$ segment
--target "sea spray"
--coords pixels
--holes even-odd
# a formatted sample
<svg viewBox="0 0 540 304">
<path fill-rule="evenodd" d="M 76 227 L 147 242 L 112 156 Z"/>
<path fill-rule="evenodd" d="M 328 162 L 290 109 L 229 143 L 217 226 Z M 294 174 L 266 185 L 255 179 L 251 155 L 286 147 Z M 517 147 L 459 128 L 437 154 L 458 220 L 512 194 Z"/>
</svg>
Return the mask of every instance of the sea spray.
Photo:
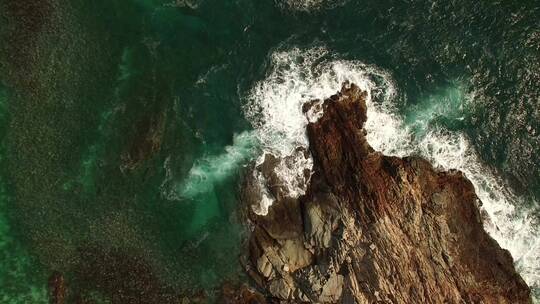
<svg viewBox="0 0 540 304">
<path fill-rule="evenodd" d="M 201 194 L 211 192 L 216 184 L 221 182 L 235 173 L 241 165 L 246 163 L 253 158 L 258 144 L 257 138 L 250 130 L 234 135 L 232 144 L 226 147 L 223 153 L 216 155 L 207 155 L 196 160 L 185 178 L 174 186 L 172 191 L 165 192 L 168 199 L 192 199 Z M 171 178 L 170 170 L 166 174 Z"/>
</svg>

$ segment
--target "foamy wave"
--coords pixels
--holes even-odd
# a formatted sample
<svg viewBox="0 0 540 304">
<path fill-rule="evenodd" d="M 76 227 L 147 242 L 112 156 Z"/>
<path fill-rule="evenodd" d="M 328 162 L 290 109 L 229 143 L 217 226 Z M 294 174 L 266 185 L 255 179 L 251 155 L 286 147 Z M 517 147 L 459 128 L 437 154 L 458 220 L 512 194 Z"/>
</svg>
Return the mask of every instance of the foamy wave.
<svg viewBox="0 0 540 304">
<path fill-rule="evenodd" d="M 259 159 L 259 163 L 264 162 L 264 154 L 269 153 L 281 160 L 276 172 L 288 194 L 292 197 L 297 197 L 305 193 L 307 182 L 304 177 L 306 170 L 311 171 L 313 163 L 310 156 L 306 159 L 303 153 L 299 153 L 299 149 L 308 150 L 308 141 L 306 135 L 306 128 L 308 121 L 315 121 L 321 113 L 311 113 L 308 120 L 302 111 L 302 105 L 306 102 L 316 99 L 323 99 L 338 92 L 343 82 L 348 81 L 353 82 L 368 93 L 368 104 L 373 96 L 381 100 L 383 105 L 392 98 L 395 93 L 390 77 L 384 72 L 361 62 L 333 60 L 331 54 L 324 48 L 313 48 L 306 50 L 295 48 L 284 52 L 276 52 L 271 55 L 272 68 L 266 79 L 256 84 L 250 94 L 244 109 L 247 118 L 252 122 L 264 152 Z M 378 115 L 373 115 L 375 120 Z M 392 116 L 381 113 L 381 115 Z"/>
<path fill-rule="evenodd" d="M 170 200 L 180 200 L 184 198 L 193 198 L 200 194 L 209 192 L 213 190 L 215 185 L 233 174 L 239 166 L 246 162 L 253 157 L 256 150 L 257 142 L 256 136 L 251 132 L 243 132 L 234 136 L 232 145 L 225 147 L 225 151 L 222 154 L 205 156 L 197 160 L 190 170 L 187 177 L 181 182 L 170 185 L 173 179 L 172 172 L 170 168 L 170 159 L 166 160 L 164 165 L 166 170 L 166 178 L 161 187 L 164 197 Z"/>
</svg>

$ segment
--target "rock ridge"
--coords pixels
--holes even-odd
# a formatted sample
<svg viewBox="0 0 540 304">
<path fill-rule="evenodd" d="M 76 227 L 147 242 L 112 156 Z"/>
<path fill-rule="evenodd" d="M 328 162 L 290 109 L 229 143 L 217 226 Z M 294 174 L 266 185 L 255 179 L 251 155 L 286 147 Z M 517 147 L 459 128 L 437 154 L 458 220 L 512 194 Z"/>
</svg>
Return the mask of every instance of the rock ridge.
<svg viewBox="0 0 540 304">
<path fill-rule="evenodd" d="M 258 182 L 248 178 L 243 188 L 243 196 L 252 230 L 246 262 L 246 270 L 268 302 L 277 303 L 531 303 L 529 288 L 516 272 L 509 252 L 503 249 L 484 231 L 479 210 L 480 202 L 470 181 L 459 171 L 442 172 L 436 169 L 427 161 L 418 157 L 390 157 L 374 150 L 367 142 L 364 124 L 367 120 L 366 93 L 353 84 L 345 83 L 341 91 L 325 100 L 307 103 L 303 112 L 308 112 L 312 106 L 322 107 L 323 113 L 317 121 L 308 123 L 307 133 L 314 162 L 314 171 L 306 194 L 295 200 L 283 194 L 278 186 L 267 185 L 267 190 L 276 200 L 265 217 L 253 213 L 251 206 L 259 203 L 261 190 Z M 272 175 L 274 159 L 270 156 L 263 165 L 263 174 Z"/>
</svg>

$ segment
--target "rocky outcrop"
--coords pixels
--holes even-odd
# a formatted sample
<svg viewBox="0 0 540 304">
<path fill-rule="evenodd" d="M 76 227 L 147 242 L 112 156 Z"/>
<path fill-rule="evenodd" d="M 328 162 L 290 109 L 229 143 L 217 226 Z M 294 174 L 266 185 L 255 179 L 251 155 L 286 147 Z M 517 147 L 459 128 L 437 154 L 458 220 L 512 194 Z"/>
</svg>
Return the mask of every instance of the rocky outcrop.
<svg viewBox="0 0 540 304">
<path fill-rule="evenodd" d="M 277 199 L 265 217 L 249 211 L 252 233 L 250 238 L 247 271 L 268 298 L 279 302 L 347 303 L 531 303 L 530 290 L 514 269 L 512 257 L 495 242 L 483 229 L 479 206 L 480 202 L 470 181 L 459 171 L 441 172 L 419 157 L 398 158 L 386 156 L 372 149 L 367 142 L 363 126 L 367 118 L 366 95 L 357 86 L 345 84 L 341 92 L 320 103 L 312 103 L 323 107 L 324 113 L 317 121 L 308 125 L 307 132 L 314 161 L 314 171 L 307 194 L 295 200 L 281 193 L 279 187 L 268 186 L 268 191 Z M 259 190 L 255 181 L 247 181 L 244 190 L 244 199 L 248 205 L 257 204 Z M 272 162 L 271 156 L 263 166 L 266 175 L 272 176 Z"/>
</svg>

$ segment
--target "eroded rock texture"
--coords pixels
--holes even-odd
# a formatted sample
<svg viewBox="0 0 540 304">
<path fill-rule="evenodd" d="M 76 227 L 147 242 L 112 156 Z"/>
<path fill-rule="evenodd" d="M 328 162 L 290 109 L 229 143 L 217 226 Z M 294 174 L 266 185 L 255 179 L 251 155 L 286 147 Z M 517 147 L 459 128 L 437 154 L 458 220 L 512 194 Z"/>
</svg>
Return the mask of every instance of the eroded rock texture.
<svg viewBox="0 0 540 304">
<path fill-rule="evenodd" d="M 484 231 L 478 207 L 480 202 L 470 181 L 459 171 L 441 172 L 419 157 L 398 158 L 385 156 L 373 150 L 366 141 L 363 125 L 366 120 L 365 94 L 357 86 L 345 84 L 341 92 L 323 102 L 324 115 L 316 122 L 309 124 L 307 131 L 315 164 L 314 171 L 307 194 L 297 199 L 288 198 L 274 185 L 267 185 L 269 190 L 277 199 L 267 216 L 249 215 L 253 230 L 250 241 L 247 270 L 271 301 L 283 302 L 348 303 L 530 303 L 530 290 L 515 270 L 510 254 L 504 250 Z M 247 204 L 257 204 L 256 183 L 248 181 L 244 191 Z M 264 170 L 272 170 L 271 159 Z"/>
</svg>

